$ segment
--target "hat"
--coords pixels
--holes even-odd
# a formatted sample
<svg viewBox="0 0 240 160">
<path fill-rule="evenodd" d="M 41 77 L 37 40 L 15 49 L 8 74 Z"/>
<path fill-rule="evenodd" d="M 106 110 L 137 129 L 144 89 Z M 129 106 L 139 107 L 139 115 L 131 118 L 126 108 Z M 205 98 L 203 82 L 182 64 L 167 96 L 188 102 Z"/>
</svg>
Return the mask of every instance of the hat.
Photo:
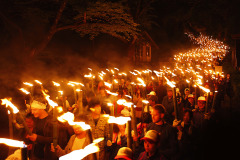
<svg viewBox="0 0 240 160">
<path fill-rule="evenodd" d="M 117 154 L 115 158 L 114 159 L 122 158 L 128 160 L 132 160 L 132 150 L 130 148 L 126 147 L 123 147 L 119 149 Z"/>
<path fill-rule="evenodd" d="M 157 131 L 153 130 L 149 130 L 143 138 L 140 139 L 143 140 L 151 140 L 155 142 L 159 141 L 158 140 L 159 133 Z"/>
<path fill-rule="evenodd" d="M 156 93 L 153 91 L 152 91 L 147 95 L 152 95 L 156 96 Z"/>
<path fill-rule="evenodd" d="M 206 101 L 205 97 L 201 96 L 198 98 L 198 101 Z"/>
<path fill-rule="evenodd" d="M 44 104 L 38 101 L 34 100 L 33 101 L 31 104 L 31 108 L 34 109 L 46 109 L 46 104 Z"/>
<path fill-rule="evenodd" d="M 193 94 L 189 94 L 188 97 L 189 98 L 194 98 L 194 95 Z"/>
</svg>

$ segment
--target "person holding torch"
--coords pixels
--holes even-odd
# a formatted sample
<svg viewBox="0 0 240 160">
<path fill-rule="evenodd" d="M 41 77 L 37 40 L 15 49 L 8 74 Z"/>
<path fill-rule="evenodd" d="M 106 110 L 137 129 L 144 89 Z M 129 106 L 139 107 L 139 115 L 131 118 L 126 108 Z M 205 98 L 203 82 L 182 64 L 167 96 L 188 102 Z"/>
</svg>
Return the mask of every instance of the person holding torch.
<svg viewBox="0 0 240 160">
<path fill-rule="evenodd" d="M 52 133 L 52 116 L 48 115 L 46 108 L 47 104 L 46 104 L 44 99 L 36 99 L 38 100 L 33 100 L 33 102 L 31 104 L 31 111 L 34 117 L 36 118 L 32 135 L 28 135 L 27 138 L 33 142 L 34 142 L 33 149 L 32 159 L 35 160 L 41 160 L 54 159 L 54 153 L 53 155 L 50 151 L 50 145 L 53 140 Z"/>
</svg>

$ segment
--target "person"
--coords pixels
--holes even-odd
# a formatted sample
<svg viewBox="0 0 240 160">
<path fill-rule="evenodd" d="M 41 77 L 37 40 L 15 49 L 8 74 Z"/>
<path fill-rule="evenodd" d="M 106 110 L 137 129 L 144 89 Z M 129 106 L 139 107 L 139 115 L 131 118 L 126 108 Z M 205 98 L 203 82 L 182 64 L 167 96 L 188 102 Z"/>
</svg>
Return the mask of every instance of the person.
<svg viewBox="0 0 240 160">
<path fill-rule="evenodd" d="M 206 113 L 205 112 L 206 102 L 206 98 L 202 96 L 201 95 L 198 99 L 197 105 L 198 107 L 193 113 L 193 122 L 195 127 L 201 130 L 203 129 L 207 118 L 210 118 L 207 116 L 210 116 Z"/>
<path fill-rule="evenodd" d="M 75 134 L 71 136 L 70 140 L 68 142 L 67 146 L 63 150 L 58 144 L 55 148 L 53 145 L 53 143 L 51 143 L 51 151 L 56 153 L 57 156 L 60 157 L 71 152 L 75 150 L 83 149 L 88 145 L 91 143 L 91 139 L 90 139 L 89 135 L 86 130 L 83 130 L 82 127 L 76 124 L 76 125 L 73 126 L 73 129 Z M 74 119 L 75 122 L 86 122 L 87 120 L 87 118 L 85 116 L 81 115 Z M 84 160 L 92 160 L 94 159 L 93 154 L 91 154 L 84 158 Z"/>
<path fill-rule="evenodd" d="M 114 158 L 117 154 L 118 150 L 122 147 L 127 147 L 127 135 L 126 124 L 121 125 L 117 124 L 113 124 L 113 135 L 111 144 L 109 141 L 107 144 L 109 147 L 109 151 L 111 154 L 109 156 L 109 160 L 114 159 Z"/>
<path fill-rule="evenodd" d="M 121 147 L 123 148 L 120 148 L 115 158 L 113 159 L 122 160 L 132 160 L 132 150 L 130 148 L 126 147 Z"/>
<path fill-rule="evenodd" d="M 177 134 L 176 129 L 173 128 L 170 124 L 166 122 L 164 118 L 166 111 L 163 105 L 159 104 L 158 104 L 154 106 L 151 114 L 152 118 L 152 122 L 147 126 L 147 131 L 150 130 L 156 130 L 160 135 L 161 133 L 160 144 L 161 144 L 160 148 L 160 152 L 163 153 L 166 158 L 174 158 L 177 150 Z"/>
<path fill-rule="evenodd" d="M 159 142 L 160 136 L 158 132 L 154 130 L 149 130 L 146 134 L 141 140 L 144 140 L 144 147 L 145 151 L 140 154 L 138 158 L 138 160 L 164 160 L 166 159 L 163 154 L 162 154 L 158 151 L 158 147 L 160 146 Z"/>
<path fill-rule="evenodd" d="M 166 109 L 166 114 L 165 118 L 168 123 L 172 123 L 174 119 L 174 113 L 175 115 L 174 111 L 174 107 L 173 96 L 173 92 L 171 87 L 169 87 L 167 91 L 167 96 L 164 97 L 162 103 L 162 104 Z"/>
<path fill-rule="evenodd" d="M 136 93 L 137 94 L 133 96 L 133 101 L 136 106 L 135 110 L 136 114 L 136 118 L 138 122 L 140 121 L 142 112 L 142 104 L 143 106 L 142 100 L 143 100 L 141 91 L 139 88 Z"/>
<path fill-rule="evenodd" d="M 163 99 L 167 94 L 167 90 L 165 86 L 163 85 L 163 81 L 161 80 L 159 80 L 158 85 L 156 89 L 156 94 L 158 98 L 158 104 L 161 104 L 163 100 Z"/>
<path fill-rule="evenodd" d="M 104 160 L 105 158 L 105 149 L 107 141 L 110 139 L 109 126 L 107 119 L 107 117 L 104 117 L 101 113 L 101 109 L 100 100 L 96 97 L 95 97 L 91 99 L 89 103 L 89 110 L 91 111 L 89 115 L 88 116 L 89 125 L 91 126 L 92 135 L 93 139 L 102 138 L 103 136 L 105 140 L 97 144 L 99 144 L 100 152 L 99 151 L 97 155 L 99 158 L 99 160 Z"/>
<path fill-rule="evenodd" d="M 201 96 L 198 99 L 198 107 L 193 113 L 193 126 L 195 127 L 196 131 L 196 137 L 195 141 L 196 147 L 196 155 L 200 155 L 202 156 L 198 158 L 200 159 L 201 157 L 202 159 L 206 158 L 204 153 L 207 151 L 206 148 L 209 139 L 208 139 L 211 127 L 209 122 L 212 122 L 211 115 L 210 113 L 206 113 L 205 110 L 206 105 L 206 101 L 205 97 Z M 195 159 L 199 157 L 194 157 Z"/>
<path fill-rule="evenodd" d="M 152 91 L 148 94 L 148 98 L 147 98 L 149 102 L 149 104 L 144 107 L 144 112 L 150 112 L 151 114 L 152 108 L 152 107 L 156 105 L 157 103 L 157 97 L 155 92 L 153 91 Z"/>
<path fill-rule="evenodd" d="M 193 125 L 193 120 L 192 122 L 193 115 L 192 110 L 188 109 L 185 109 L 183 112 L 183 117 L 182 121 L 174 120 L 173 125 L 174 128 L 175 126 L 178 130 L 178 145 L 179 150 L 177 155 L 177 159 L 194 159 L 193 154 L 194 156 L 194 152 L 195 128 Z"/>
<path fill-rule="evenodd" d="M 34 142 L 33 146 L 33 150 L 32 159 L 35 160 L 41 160 L 54 159 L 54 153 L 53 155 L 50 151 L 50 145 L 53 140 L 52 134 L 53 136 L 52 120 L 52 116 L 48 115 L 47 111 L 45 110 L 47 105 L 47 104 L 42 103 L 41 99 L 37 99 L 39 100 L 33 100 L 33 102 L 31 104 L 31 111 L 35 118 L 36 118 L 32 135 L 27 135 L 27 138 L 33 142 Z"/>
</svg>

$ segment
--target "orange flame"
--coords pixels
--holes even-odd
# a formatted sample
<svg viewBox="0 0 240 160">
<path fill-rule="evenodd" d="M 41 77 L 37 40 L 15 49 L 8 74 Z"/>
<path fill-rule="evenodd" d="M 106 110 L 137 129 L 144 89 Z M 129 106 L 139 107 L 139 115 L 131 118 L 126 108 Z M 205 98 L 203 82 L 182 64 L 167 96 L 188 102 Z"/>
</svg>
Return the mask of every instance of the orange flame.
<svg viewBox="0 0 240 160">
<path fill-rule="evenodd" d="M 173 82 L 169 81 L 164 75 L 164 77 L 166 80 L 168 85 L 173 88 L 176 87 Z"/>
<path fill-rule="evenodd" d="M 1 99 L 2 101 L 1 105 L 2 103 L 2 105 L 6 105 L 7 108 L 8 106 L 13 109 L 13 113 L 15 114 L 19 112 L 18 108 L 12 104 L 9 100 L 10 99 L 4 98 L 6 99 Z"/>
<path fill-rule="evenodd" d="M 26 94 L 30 94 L 30 92 L 29 92 L 23 88 L 20 88 L 22 89 L 18 89 L 20 90 Z"/>
<path fill-rule="evenodd" d="M 95 140 L 94 139 L 93 143 L 92 143 L 88 145 L 83 149 L 73 151 L 68 154 L 65 155 L 60 157 L 59 160 L 69 160 L 69 159 L 73 160 L 77 159 L 75 160 L 80 160 L 89 155 L 90 154 L 94 153 L 99 151 L 99 147 L 95 145 L 98 143 L 102 141 L 103 140 L 105 139 L 103 138 L 99 138 Z"/>
<path fill-rule="evenodd" d="M 23 141 L 14 140 L 5 138 L 0 138 L 0 143 L 6 144 L 8 146 L 14 147 L 18 147 L 22 148 L 26 146 L 25 145 Z"/>
<path fill-rule="evenodd" d="M 106 114 L 103 116 L 108 118 L 108 123 L 113 123 L 121 125 L 125 124 L 132 119 L 129 117 L 121 117 L 123 116 L 118 117 L 110 116 L 107 114 Z"/>
<path fill-rule="evenodd" d="M 61 85 L 59 83 L 52 81 L 54 85 L 55 86 L 59 87 Z"/>
<path fill-rule="evenodd" d="M 27 85 L 31 87 L 34 85 L 32 84 L 27 82 L 23 82 L 24 85 Z"/>
<path fill-rule="evenodd" d="M 41 85 L 43 84 L 38 80 L 35 80 L 35 82 Z"/>
<path fill-rule="evenodd" d="M 65 113 L 61 116 L 57 118 L 60 122 L 68 122 L 70 126 L 71 124 L 72 126 L 75 125 L 82 126 L 80 127 L 84 130 L 86 130 L 90 129 L 90 126 L 84 122 L 74 122 L 74 114 L 70 112 L 66 112 L 68 113 Z"/>
<path fill-rule="evenodd" d="M 50 99 L 50 96 L 48 95 L 42 90 L 42 92 L 46 100 L 48 101 L 49 105 L 53 107 L 53 108 L 57 106 L 58 106 L 58 104 Z"/>
</svg>

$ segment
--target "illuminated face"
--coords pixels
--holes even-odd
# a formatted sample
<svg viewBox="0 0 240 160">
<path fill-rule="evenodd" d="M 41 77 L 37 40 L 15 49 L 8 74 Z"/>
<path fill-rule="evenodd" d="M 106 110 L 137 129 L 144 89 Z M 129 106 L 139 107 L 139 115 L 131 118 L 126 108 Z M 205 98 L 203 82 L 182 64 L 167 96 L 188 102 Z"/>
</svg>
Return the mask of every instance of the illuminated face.
<svg viewBox="0 0 240 160">
<path fill-rule="evenodd" d="M 192 105 L 194 102 L 194 98 L 188 98 L 188 100 Z"/>
<path fill-rule="evenodd" d="M 94 109 L 94 113 L 100 115 L 101 113 L 101 105 L 97 105 L 92 109 Z"/>
<path fill-rule="evenodd" d="M 168 97 L 172 97 L 173 95 L 173 94 L 172 90 L 171 90 L 167 91 L 167 93 Z"/>
<path fill-rule="evenodd" d="M 205 107 L 206 103 L 205 101 L 198 101 L 198 106 L 201 111 L 203 111 Z"/>
<path fill-rule="evenodd" d="M 81 126 L 77 125 L 74 125 L 73 128 L 75 134 L 78 135 L 82 133 L 84 131 Z"/>
<path fill-rule="evenodd" d="M 156 145 L 153 141 L 149 140 L 144 140 L 144 147 L 146 152 L 150 153 L 154 153 L 156 149 Z"/>
<path fill-rule="evenodd" d="M 33 128 L 34 124 L 33 120 L 30 118 L 26 118 L 25 120 L 28 127 L 29 128 Z"/>
<path fill-rule="evenodd" d="M 152 118 L 152 122 L 155 123 L 159 122 L 161 119 L 161 115 L 157 110 L 153 109 L 152 110 L 151 114 Z"/>
<path fill-rule="evenodd" d="M 35 118 L 38 118 L 41 114 L 41 109 L 31 109 L 31 111 Z"/>
</svg>

